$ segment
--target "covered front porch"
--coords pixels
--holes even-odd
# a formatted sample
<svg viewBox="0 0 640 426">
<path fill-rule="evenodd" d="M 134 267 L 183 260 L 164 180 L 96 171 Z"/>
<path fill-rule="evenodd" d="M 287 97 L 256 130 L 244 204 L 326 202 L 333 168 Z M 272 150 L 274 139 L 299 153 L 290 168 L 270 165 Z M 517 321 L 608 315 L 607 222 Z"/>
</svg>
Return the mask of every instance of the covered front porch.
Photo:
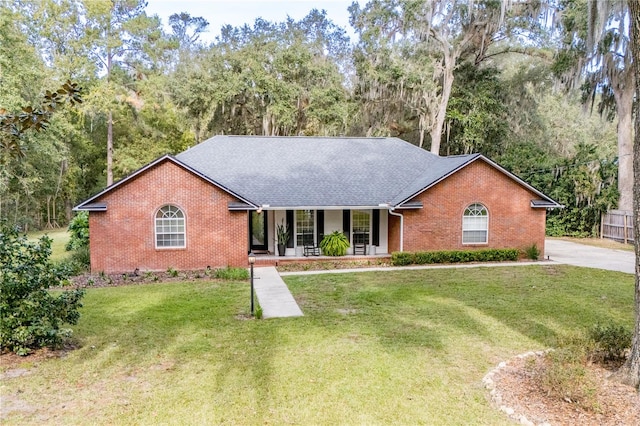
<svg viewBox="0 0 640 426">
<path fill-rule="evenodd" d="M 354 255 L 350 254 L 338 257 L 321 255 L 315 256 L 281 256 L 268 253 L 254 253 L 256 257 L 255 262 L 255 266 L 274 266 L 278 267 L 295 266 L 300 270 L 325 269 L 337 269 L 379 266 L 385 264 L 390 264 L 391 260 L 391 254 L 359 255 Z"/>
<path fill-rule="evenodd" d="M 326 209 L 309 208 L 287 209 L 269 209 L 264 207 L 248 212 L 249 239 L 247 248 L 258 256 L 257 260 L 263 260 L 271 264 L 291 261 L 300 262 L 310 258 L 317 260 L 335 260 L 335 257 L 323 256 L 319 248 L 323 236 L 338 231 L 344 233 L 350 244 L 346 257 L 355 259 L 364 258 L 389 257 L 389 214 L 387 208 L 340 208 Z M 278 241 L 278 229 L 288 231 L 286 242 Z"/>
</svg>

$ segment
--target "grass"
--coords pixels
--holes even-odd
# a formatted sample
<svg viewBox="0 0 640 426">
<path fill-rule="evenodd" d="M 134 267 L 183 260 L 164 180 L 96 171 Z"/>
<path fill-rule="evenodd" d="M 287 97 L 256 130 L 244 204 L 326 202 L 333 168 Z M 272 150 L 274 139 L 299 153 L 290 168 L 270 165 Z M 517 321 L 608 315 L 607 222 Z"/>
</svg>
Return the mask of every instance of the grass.
<svg viewBox="0 0 640 426">
<path fill-rule="evenodd" d="M 34 364 L 26 358 L 23 367 L 32 369 L 34 373 L 3 381 L 1 393 L 33 409 L 10 412 L 3 424 L 45 423 L 86 424 L 214 424 L 510 424 L 502 414 L 490 406 L 480 380 L 494 365 L 519 353 L 553 346 L 556 341 L 595 324 L 613 321 L 631 326 L 633 311 L 633 277 L 627 274 L 564 266 L 526 266 L 520 267 L 374 272 L 285 277 L 305 316 L 298 319 L 246 320 L 249 308 L 248 282 L 207 281 L 89 289 L 75 335 L 81 347 L 64 357 Z"/>
<path fill-rule="evenodd" d="M 51 261 L 58 262 L 65 259 L 72 254 L 64 249 L 70 238 L 70 235 L 66 228 L 58 228 L 44 231 L 31 232 L 27 234 L 28 240 L 37 240 L 46 235 L 52 239 L 52 250 Z"/>
<path fill-rule="evenodd" d="M 565 237 L 545 237 L 548 239 L 558 239 L 596 247 L 612 249 L 628 251 L 634 251 L 634 247 L 632 243 L 625 244 L 625 243 L 612 240 L 608 239 L 594 238 L 587 238 Z"/>
</svg>

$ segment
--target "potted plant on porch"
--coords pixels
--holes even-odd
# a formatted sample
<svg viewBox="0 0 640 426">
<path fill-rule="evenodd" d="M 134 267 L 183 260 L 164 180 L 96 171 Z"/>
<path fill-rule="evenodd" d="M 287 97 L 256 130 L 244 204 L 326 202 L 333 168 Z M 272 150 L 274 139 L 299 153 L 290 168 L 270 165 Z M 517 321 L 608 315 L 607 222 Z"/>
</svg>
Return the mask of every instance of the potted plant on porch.
<svg viewBox="0 0 640 426">
<path fill-rule="evenodd" d="M 339 231 L 335 231 L 330 234 L 324 236 L 320 244 L 321 249 L 323 254 L 327 256 L 345 256 L 350 245 L 349 241 L 343 232 Z"/>
<path fill-rule="evenodd" d="M 288 242 L 290 234 L 288 226 L 285 225 L 284 221 L 282 219 L 281 224 L 277 225 L 276 230 L 276 235 L 278 251 L 279 256 L 285 256 L 286 246 Z"/>
</svg>

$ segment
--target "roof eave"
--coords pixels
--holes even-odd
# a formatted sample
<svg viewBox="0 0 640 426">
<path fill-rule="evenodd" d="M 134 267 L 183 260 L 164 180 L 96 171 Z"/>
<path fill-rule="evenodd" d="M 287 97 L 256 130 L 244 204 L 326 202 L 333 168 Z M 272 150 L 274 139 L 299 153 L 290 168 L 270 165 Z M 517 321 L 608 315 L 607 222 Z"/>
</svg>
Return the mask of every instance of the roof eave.
<svg viewBox="0 0 640 426">
<path fill-rule="evenodd" d="M 257 209 L 274 211 L 295 210 L 369 210 L 388 209 L 392 207 L 387 204 L 363 205 L 279 205 L 274 205 L 264 204 Z"/>
<path fill-rule="evenodd" d="M 107 211 L 107 205 L 104 203 L 94 203 L 90 204 L 85 204 L 81 206 L 74 207 L 73 211 L 79 211 L 100 212 Z"/>
<path fill-rule="evenodd" d="M 554 201 L 552 202 L 545 200 L 531 200 L 531 207 L 534 208 L 542 208 L 547 209 L 564 208 L 565 206 L 558 203 Z"/>
</svg>

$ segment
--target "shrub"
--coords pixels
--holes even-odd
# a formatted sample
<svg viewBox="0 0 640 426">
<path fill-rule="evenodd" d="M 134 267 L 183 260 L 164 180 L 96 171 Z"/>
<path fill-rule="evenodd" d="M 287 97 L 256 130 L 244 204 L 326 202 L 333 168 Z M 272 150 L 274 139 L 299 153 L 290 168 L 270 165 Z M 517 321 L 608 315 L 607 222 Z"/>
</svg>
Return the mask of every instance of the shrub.
<svg viewBox="0 0 640 426">
<path fill-rule="evenodd" d="M 70 234 L 70 238 L 65 248 L 68 251 L 72 251 L 81 248 L 89 246 L 89 232 L 88 213 L 83 211 L 76 214 L 71 221 L 68 227 L 68 230 Z"/>
<path fill-rule="evenodd" d="M 575 403 L 587 409 L 593 410 L 597 408 L 596 388 L 595 381 L 589 374 L 585 366 L 586 360 L 583 352 L 571 347 L 567 347 L 550 352 L 545 356 L 544 363 L 545 363 L 539 379 L 542 389 L 550 396 L 562 401 Z"/>
<path fill-rule="evenodd" d="M 74 250 L 70 257 L 59 262 L 57 266 L 58 267 L 65 271 L 66 274 L 70 276 L 78 275 L 84 272 L 88 271 L 90 263 L 90 258 L 89 247 L 85 246 Z"/>
<path fill-rule="evenodd" d="M 411 252 L 393 252 L 391 257 L 391 261 L 392 265 L 399 266 L 404 266 L 412 264 L 416 262 L 414 258 L 414 254 Z"/>
<path fill-rule="evenodd" d="M 249 273 L 246 268 L 241 268 L 227 267 L 225 268 L 216 269 L 214 273 L 214 277 L 219 279 L 230 280 L 245 280 L 249 279 Z"/>
<path fill-rule="evenodd" d="M 593 356 L 596 360 L 611 361 L 618 361 L 625 358 L 626 350 L 631 347 L 632 339 L 632 331 L 625 326 L 614 324 L 603 325 L 597 324 L 590 329 L 588 334 L 593 343 Z"/>
<path fill-rule="evenodd" d="M 538 260 L 540 255 L 540 250 L 538 249 L 536 244 L 534 242 L 534 244 L 524 249 L 525 253 L 525 254 L 528 259 L 534 260 Z"/>
<path fill-rule="evenodd" d="M 88 212 L 79 212 L 71 221 L 68 228 L 70 235 L 70 239 L 65 248 L 68 251 L 72 251 L 71 261 L 67 264 L 74 275 L 87 270 L 90 265 L 89 238 Z"/>
<path fill-rule="evenodd" d="M 346 255 L 347 250 L 350 245 L 348 240 L 346 236 L 340 231 L 335 231 L 330 234 L 325 235 L 320 244 L 323 254 L 327 256 L 342 256 Z"/>
<path fill-rule="evenodd" d="M 51 248 L 51 239 L 45 236 L 37 242 L 29 242 L 25 236 L 20 236 L 16 230 L 3 226 L 0 230 L 0 351 L 10 350 L 20 355 L 26 355 L 33 349 L 47 346 L 54 347 L 60 345 L 65 337 L 71 335 L 71 330 L 60 328 L 64 323 L 75 324 L 80 317 L 78 309 L 82 306 L 80 302 L 84 292 L 78 289 L 50 293 L 49 288 L 53 286 L 61 286 L 67 283 L 68 271 L 50 262 Z"/>
<path fill-rule="evenodd" d="M 448 251 L 412 252 L 392 252 L 391 263 L 396 266 L 403 266 L 413 264 L 427 264 L 450 263 L 480 262 L 495 261 L 514 261 L 518 259 L 519 251 L 516 249 L 486 249 L 482 250 Z"/>
</svg>

